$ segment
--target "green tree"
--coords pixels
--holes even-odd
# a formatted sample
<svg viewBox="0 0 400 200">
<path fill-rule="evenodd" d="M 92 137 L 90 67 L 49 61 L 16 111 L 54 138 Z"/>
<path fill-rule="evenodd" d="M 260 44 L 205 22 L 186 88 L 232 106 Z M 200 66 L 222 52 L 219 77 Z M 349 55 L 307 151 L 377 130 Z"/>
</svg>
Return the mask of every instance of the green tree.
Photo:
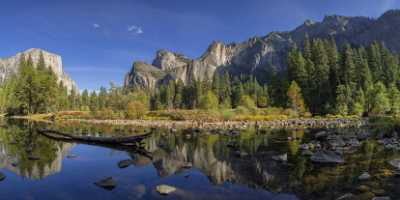
<svg viewBox="0 0 400 200">
<path fill-rule="evenodd" d="M 218 98 L 212 91 L 208 91 L 206 94 L 201 97 L 201 99 L 199 107 L 200 109 L 211 110 L 215 110 L 217 109 L 219 104 L 218 102 Z"/>
<path fill-rule="evenodd" d="M 383 114 L 384 114 L 389 111 L 390 111 L 390 101 L 388 95 L 387 90 L 385 86 L 382 82 L 377 82 L 375 85 L 373 102 L 372 109 L 372 114 L 378 115 Z"/>
<path fill-rule="evenodd" d="M 347 115 L 349 111 L 349 107 L 348 106 L 350 101 L 351 101 L 349 92 L 349 88 L 345 85 L 338 85 L 337 89 L 336 104 L 336 113 L 342 115 Z"/>
<path fill-rule="evenodd" d="M 395 84 L 391 84 L 389 90 L 390 108 L 391 115 L 392 114 L 396 115 L 400 114 L 400 93 L 398 89 Z"/>
</svg>

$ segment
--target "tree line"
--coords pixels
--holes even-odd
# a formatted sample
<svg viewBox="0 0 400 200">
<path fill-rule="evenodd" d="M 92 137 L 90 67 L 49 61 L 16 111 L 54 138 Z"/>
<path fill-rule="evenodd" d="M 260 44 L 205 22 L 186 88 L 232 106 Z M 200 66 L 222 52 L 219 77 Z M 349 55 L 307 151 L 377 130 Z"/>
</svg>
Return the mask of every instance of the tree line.
<svg viewBox="0 0 400 200">
<path fill-rule="evenodd" d="M 262 84 L 252 75 L 233 76 L 225 71 L 217 71 L 211 80 L 200 81 L 196 80 L 187 83 L 171 80 L 167 84 L 158 86 L 155 90 L 148 91 L 138 88 L 123 88 L 111 84 L 109 88 L 101 87 L 99 91 L 91 91 L 85 90 L 80 93 L 74 90 L 68 91 L 52 71 L 50 66 L 46 66 L 41 54 L 38 63 L 34 64 L 31 57 L 21 56 L 19 69 L 17 74 L 7 79 L 0 89 L 0 108 L 3 113 L 16 114 L 49 113 L 64 110 L 90 111 L 100 117 L 110 115 L 127 118 L 140 118 L 147 110 L 198 109 L 210 110 L 237 109 L 255 113 L 259 109 L 263 109 L 273 107 L 286 108 L 300 115 L 324 115 L 328 114 L 353 115 L 363 115 L 400 114 L 399 74 L 400 76 L 399 56 L 393 53 L 381 43 L 376 42 L 366 47 L 354 47 L 349 44 L 345 44 L 338 48 L 334 39 L 310 39 L 306 34 L 304 43 L 288 52 L 287 65 L 287 70 L 279 73 L 274 67 L 264 76 L 268 76 L 268 82 Z"/>
</svg>

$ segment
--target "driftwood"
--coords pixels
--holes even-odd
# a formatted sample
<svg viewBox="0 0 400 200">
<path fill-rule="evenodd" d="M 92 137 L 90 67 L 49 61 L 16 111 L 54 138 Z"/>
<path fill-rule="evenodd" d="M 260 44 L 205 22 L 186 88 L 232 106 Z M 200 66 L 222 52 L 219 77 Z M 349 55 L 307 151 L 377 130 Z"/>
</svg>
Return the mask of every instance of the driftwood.
<svg viewBox="0 0 400 200">
<path fill-rule="evenodd" d="M 58 131 L 46 129 L 41 129 L 37 132 L 43 135 L 51 138 L 60 140 L 76 142 L 93 143 L 103 144 L 114 145 L 123 145 L 136 146 L 151 134 L 151 133 L 136 136 L 120 137 L 103 137 L 83 136 L 79 136 L 71 134 L 63 133 Z"/>
</svg>

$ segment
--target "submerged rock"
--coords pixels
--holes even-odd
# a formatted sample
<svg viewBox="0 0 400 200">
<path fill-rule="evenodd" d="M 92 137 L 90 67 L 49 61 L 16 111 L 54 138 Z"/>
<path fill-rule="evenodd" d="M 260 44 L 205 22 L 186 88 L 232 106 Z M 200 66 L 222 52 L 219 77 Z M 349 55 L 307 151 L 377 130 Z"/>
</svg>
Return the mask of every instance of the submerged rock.
<svg viewBox="0 0 400 200">
<path fill-rule="evenodd" d="M 132 163 L 132 160 L 126 159 L 128 160 L 123 160 L 118 162 L 118 167 L 122 169 L 123 168 L 129 167 Z"/>
<path fill-rule="evenodd" d="M 362 181 L 367 180 L 371 178 L 371 175 L 367 172 L 365 172 L 361 174 L 358 178 L 358 179 Z"/>
<path fill-rule="evenodd" d="M 398 170 L 400 170 L 400 159 L 395 159 L 390 161 L 389 160 L 389 164 L 394 167 Z"/>
<path fill-rule="evenodd" d="M 160 185 L 156 187 L 157 192 L 162 195 L 167 195 L 171 193 L 176 191 L 176 188 L 172 186 L 166 185 Z"/>
<path fill-rule="evenodd" d="M 74 154 L 70 154 L 66 156 L 68 159 L 73 159 L 78 157 L 78 156 Z"/>
<path fill-rule="evenodd" d="M 327 150 L 322 150 L 313 154 L 310 159 L 311 159 L 311 161 L 318 163 L 326 163 L 339 164 L 344 163 L 344 161 L 342 157 L 338 154 L 335 152 Z"/>
<path fill-rule="evenodd" d="M 106 178 L 94 183 L 96 185 L 99 187 L 103 188 L 107 190 L 112 190 L 116 187 L 116 183 L 114 179 L 112 177 L 108 177 Z"/>
<path fill-rule="evenodd" d="M 373 197 L 372 200 L 391 200 L 391 198 L 387 196 L 383 196 L 385 197 Z"/>
<path fill-rule="evenodd" d="M 272 156 L 272 159 L 276 161 L 285 162 L 287 161 L 287 153 L 280 155 Z"/>
<path fill-rule="evenodd" d="M 0 172 L 0 181 L 3 181 L 6 177 L 3 173 Z"/>
<path fill-rule="evenodd" d="M 319 139 L 327 137 L 329 134 L 327 131 L 321 131 L 315 134 L 315 138 Z"/>
<path fill-rule="evenodd" d="M 189 169 L 193 167 L 192 163 L 188 162 L 187 162 L 183 164 L 181 168 L 184 169 Z"/>
<path fill-rule="evenodd" d="M 347 193 L 343 195 L 336 199 L 337 200 L 349 200 L 354 199 L 354 194 L 350 193 Z"/>
</svg>

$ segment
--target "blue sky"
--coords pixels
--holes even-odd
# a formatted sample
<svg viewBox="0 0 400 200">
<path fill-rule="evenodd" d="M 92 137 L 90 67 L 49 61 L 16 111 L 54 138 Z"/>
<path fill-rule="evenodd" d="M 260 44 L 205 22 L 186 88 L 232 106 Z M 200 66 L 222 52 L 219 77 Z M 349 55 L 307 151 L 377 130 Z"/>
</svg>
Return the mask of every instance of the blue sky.
<svg viewBox="0 0 400 200">
<path fill-rule="evenodd" d="M 34 0 L 7 0 L 1 3 L 0 12 L 0 57 L 7 57 L 29 48 L 41 48 L 59 54 L 63 57 L 64 67 L 67 73 L 76 81 L 81 89 L 86 88 L 93 90 L 97 89 L 101 86 L 108 86 L 110 81 L 122 84 L 124 76 L 131 68 L 132 61 L 141 60 L 150 62 L 157 50 L 162 48 L 179 52 L 194 58 L 200 56 L 211 42 L 215 40 L 226 42 L 242 41 L 254 36 L 262 36 L 271 31 L 281 31 L 290 30 L 301 24 L 305 19 L 320 20 L 326 15 L 335 14 L 350 16 L 364 16 L 377 17 L 387 10 L 394 8 L 400 8 L 400 1 L 392 0 L 195 0 Z"/>
</svg>

